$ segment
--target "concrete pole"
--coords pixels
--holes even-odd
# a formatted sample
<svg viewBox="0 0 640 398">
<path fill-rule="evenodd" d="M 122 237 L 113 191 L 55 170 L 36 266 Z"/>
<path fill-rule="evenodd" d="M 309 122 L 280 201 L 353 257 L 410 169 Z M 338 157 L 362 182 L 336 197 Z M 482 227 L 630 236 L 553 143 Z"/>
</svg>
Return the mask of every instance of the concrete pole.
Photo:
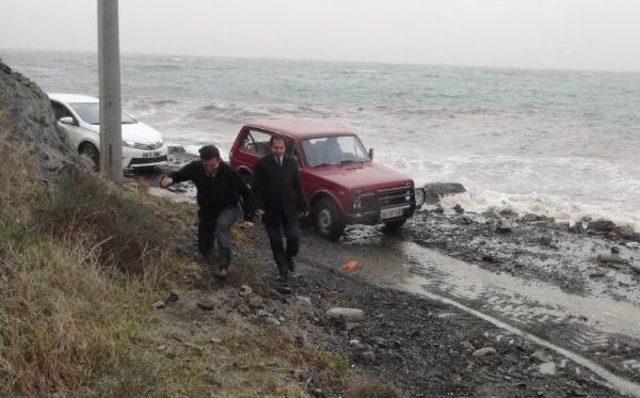
<svg viewBox="0 0 640 398">
<path fill-rule="evenodd" d="M 122 184 L 122 162 L 121 97 L 118 9 L 118 0 L 98 0 L 98 46 L 99 60 L 100 138 L 100 170 L 103 176 L 117 184 Z"/>
</svg>

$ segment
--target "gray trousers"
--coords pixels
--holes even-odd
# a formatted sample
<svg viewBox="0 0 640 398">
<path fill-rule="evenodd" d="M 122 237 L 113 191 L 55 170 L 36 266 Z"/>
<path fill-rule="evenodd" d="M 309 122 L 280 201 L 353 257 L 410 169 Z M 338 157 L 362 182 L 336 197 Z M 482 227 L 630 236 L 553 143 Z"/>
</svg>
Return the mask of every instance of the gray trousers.
<svg viewBox="0 0 640 398">
<path fill-rule="evenodd" d="M 229 266 L 232 256 L 235 252 L 235 246 L 231 237 L 231 228 L 238 218 L 242 215 L 241 210 L 237 207 L 228 207 L 217 213 L 211 213 L 200 210 L 199 215 L 198 242 L 198 247 L 201 254 L 208 262 L 217 262 L 219 268 L 225 268 Z M 213 253 L 216 248 L 217 253 Z"/>
</svg>

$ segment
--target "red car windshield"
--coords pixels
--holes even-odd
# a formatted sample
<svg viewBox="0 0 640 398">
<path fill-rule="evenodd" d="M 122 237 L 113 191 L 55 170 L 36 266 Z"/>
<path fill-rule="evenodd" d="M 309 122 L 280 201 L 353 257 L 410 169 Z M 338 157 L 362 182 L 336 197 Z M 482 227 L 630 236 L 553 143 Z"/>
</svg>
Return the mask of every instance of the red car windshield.
<svg viewBox="0 0 640 398">
<path fill-rule="evenodd" d="M 322 137 L 310 139 L 303 141 L 302 146 L 307 162 L 310 167 L 316 167 L 326 165 L 332 165 L 370 161 L 370 159 L 362 143 L 356 135 L 348 135 L 346 136 L 340 136 Z"/>
</svg>

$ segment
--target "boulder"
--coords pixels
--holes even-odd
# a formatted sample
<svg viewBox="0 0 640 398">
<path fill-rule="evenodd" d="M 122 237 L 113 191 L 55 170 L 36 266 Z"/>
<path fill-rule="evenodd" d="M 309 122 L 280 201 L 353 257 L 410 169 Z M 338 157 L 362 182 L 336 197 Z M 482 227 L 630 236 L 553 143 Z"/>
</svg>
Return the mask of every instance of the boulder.
<svg viewBox="0 0 640 398">
<path fill-rule="evenodd" d="M 548 375 L 555 375 L 556 373 L 556 366 L 554 362 L 547 362 L 539 365 L 539 369 L 538 370 L 541 374 Z"/>
<path fill-rule="evenodd" d="M 329 309 L 326 313 L 327 317 L 336 320 L 346 322 L 360 322 L 364 321 L 364 313 L 361 309 L 353 308 L 336 307 Z"/>
<path fill-rule="evenodd" d="M 239 291 L 240 296 L 245 297 L 246 297 L 252 294 L 253 292 L 251 287 L 247 285 L 242 285 L 240 288 L 240 293 Z"/>
<path fill-rule="evenodd" d="M 603 232 L 603 233 L 612 231 L 616 228 L 616 224 L 609 220 L 601 219 L 589 223 L 587 227 L 588 231 L 599 232 Z"/>
<path fill-rule="evenodd" d="M 457 204 L 452 208 L 457 214 L 461 214 L 465 212 L 464 208 L 459 204 Z"/>
<path fill-rule="evenodd" d="M 473 352 L 472 356 L 478 358 L 486 357 L 486 356 L 498 354 L 495 348 L 493 347 L 486 347 L 477 350 Z"/>
<path fill-rule="evenodd" d="M 613 266 L 618 265 L 625 265 L 630 264 L 628 260 L 615 253 L 603 253 L 596 255 L 595 260 L 602 264 L 607 265 Z"/>
<path fill-rule="evenodd" d="M 439 203 L 440 199 L 444 196 L 457 194 L 466 192 L 465 188 L 462 184 L 456 183 L 443 183 L 438 182 L 434 183 L 424 184 L 425 196 L 425 203 L 430 204 L 434 204 Z"/>
<path fill-rule="evenodd" d="M 546 219 L 546 217 L 544 216 L 538 215 L 531 213 L 527 213 L 522 217 L 522 221 L 527 222 L 542 221 Z"/>
<path fill-rule="evenodd" d="M 47 180 L 60 170 L 68 166 L 72 168 L 81 168 L 84 163 L 68 141 L 65 132 L 57 124 L 52 107 L 47 95 L 39 86 L 23 75 L 13 70 L 0 59 L 0 139 L 6 138 L 26 145 L 27 149 L 39 162 L 42 178 Z"/>
<path fill-rule="evenodd" d="M 504 209 L 499 212 L 500 216 L 507 218 L 516 218 L 518 215 L 515 211 L 509 208 L 505 208 L 507 209 Z"/>
<path fill-rule="evenodd" d="M 613 230 L 614 233 L 618 236 L 623 239 L 630 240 L 634 240 L 636 234 L 633 228 L 629 226 L 616 226 Z"/>
<path fill-rule="evenodd" d="M 551 362 L 553 359 L 553 357 L 545 351 L 539 350 L 534 352 L 534 353 L 530 355 L 530 359 L 538 363 L 542 363 Z"/>
<path fill-rule="evenodd" d="M 205 299 L 206 300 L 201 300 L 196 303 L 197 307 L 205 311 L 210 311 L 214 309 L 216 305 L 214 301 L 213 300 Z"/>
</svg>

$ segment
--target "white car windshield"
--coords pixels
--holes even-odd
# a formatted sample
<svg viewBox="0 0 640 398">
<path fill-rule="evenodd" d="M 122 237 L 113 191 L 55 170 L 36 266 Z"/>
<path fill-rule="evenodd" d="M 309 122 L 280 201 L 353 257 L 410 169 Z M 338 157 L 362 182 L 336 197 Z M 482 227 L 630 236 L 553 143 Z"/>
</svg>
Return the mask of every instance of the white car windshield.
<svg viewBox="0 0 640 398">
<path fill-rule="evenodd" d="M 82 120 L 87 123 L 93 125 L 99 125 L 99 103 L 92 102 L 94 103 L 88 102 L 90 103 L 73 103 L 69 104 L 75 111 Z M 137 122 L 134 118 L 128 115 L 124 112 L 122 112 L 122 124 L 133 124 Z"/>
<path fill-rule="evenodd" d="M 357 163 L 371 160 L 370 159 L 363 145 L 357 136 L 352 135 L 340 136 L 323 137 L 305 140 L 302 144 L 303 150 L 309 166 L 314 167 L 325 165 L 332 165 L 350 163 Z"/>
</svg>

